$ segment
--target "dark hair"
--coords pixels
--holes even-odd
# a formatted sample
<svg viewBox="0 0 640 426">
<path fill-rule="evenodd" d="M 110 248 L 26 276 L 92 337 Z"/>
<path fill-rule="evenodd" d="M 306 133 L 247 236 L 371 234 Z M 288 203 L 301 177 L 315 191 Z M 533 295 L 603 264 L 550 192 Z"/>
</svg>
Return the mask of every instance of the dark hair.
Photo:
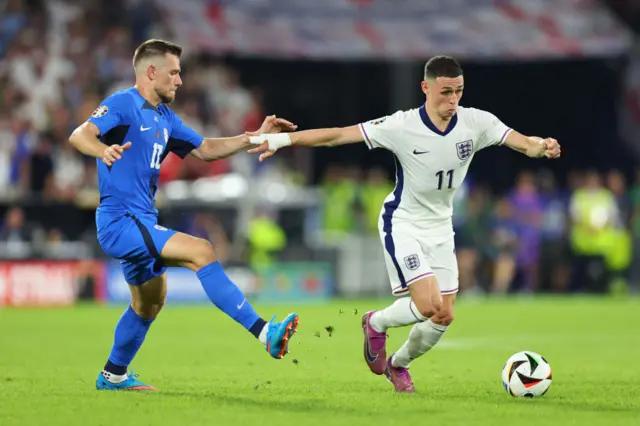
<svg viewBox="0 0 640 426">
<path fill-rule="evenodd" d="M 154 56 L 161 56 L 167 53 L 174 55 L 180 58 L 183 48 L 176 44 L 166 41 L 158 39 L 151 39 L 141 43 L 136 49 L 133 58 L 133 64 L 134 68 L 141 60 Z"/>
<path fill-rule="evenodd" d="M 435 79 L 438 77 L 443 77 L 454 78 L 463 75 L 463 72 L 461 67 L 457 60 L 451 57 L 440 55 L 442 56 L 436 56 L 432 58 L 425 64 L 424 71 L 424 79 Z"/>
</svg>

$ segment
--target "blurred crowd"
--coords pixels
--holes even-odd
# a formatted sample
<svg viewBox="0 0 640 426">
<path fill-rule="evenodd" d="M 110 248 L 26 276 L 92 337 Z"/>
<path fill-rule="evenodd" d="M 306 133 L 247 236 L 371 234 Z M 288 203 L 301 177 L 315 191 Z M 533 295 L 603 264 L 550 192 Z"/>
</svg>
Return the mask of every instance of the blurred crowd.
<svg viewBox="0 0 640 426">
<path fill-rule="evenodd" d="M 96 189 L 95 161 L 81 156 L 66 143 L 72 130 L 87 119 L 103 98 L 134 83 L 132 64 L 133 51 L 140 42 L 152 37 L 172 39 L 171 31 L 153 1 L 139 0 L 100 2 L 65 0 L 7 0 L 0 3 L 0 193 L 4 196 L 37 196 L 49 200 L 74 201 L 83 189 Z M 263 118 L 260 91 L 242 87 L 237 72 L 212 60 L 190 55 L 187 48 L 183 62 L 184 82 L 173 108 L 187 124 L 205 136 L 231 135 L 258 128 Z M 161 180 L 165 182 L 180 178 L 189 179 L 226 173 L 233 167 L 227 160 L 204 164 L 191 158 L 181 161 L 171 154 L 163 164 Z M 121 13 L 126 5 L 129 13 Z"/>
<path fill-rule="evenodd" d="M 78 213 L 78 204 L 90 212 L 95 202 L 96 179 L 95 160 L 82 157 L 66 142 L 74 127 L 85 121 L 105 96 L 133 84 L 132 53 L 140 42 L 151 37 L 174 39 L 162 13 L 151 0 L 113 0 L 106 2 L 75 0 L 0 0 L 0 197 L 2 217 L 0 221 L 0 243 L 35 243 L 61 256 L 59 241 L 94 240 L 92 215 Z M 572 171 L 566 185 L 559 186 L 550 172 L 521 172 L 510 192 L 499 195 L 470 178 L 457 195 L 454 216 L 461 287 L 469 292 L 550 291 L 601 291 L 640 281 L 634 262 L 640 237 L 640 179 L 629 183 L 621 172 L 613 170 L 603 174 L 595 171 Z M 205 136 L 231 135 L 258 128 L 264 115 L 260 90 L 242 86 L 238 73 L 216 60 L 187 53 L 182 60 L 184 83 L 172 108 L 192 127 Z M 357 167 L 329 165 L 319 186 L 323 207 L 314 226 L 321 231 L 326 241 L 338 242 L 347 235 L 377 235 L 378 216 L 384 199 L 393 189 L 393 182 L 382 169 L 361 170 Z M 170 155 L 161 166 L 161 183 L 179 179 L 193 180 L 234 171 L 236 158 L 206 164 L 188 156 L 184 162 Z M 288 240 L 273 213 L 256 217 L 251 223 L 248 237 L 257 249 L 252 256 L 258 264 L 285 247 Z M 212 240 L 223 259 L 229 251 L 229 238 L 215 215 L 199 213 L 183 217 L 179 229 Z M 53 207 L 41 208 L 43 200 Z"/>
<path fill-rule="evenodd" d="M 536 174 L 526 171 L 520 173 L 512 190 L 495 198 L 486 188 L 471 185 L 466 190 L 466 195 L 458 199 L 454 218 L 457 235 L 461 286 L 465 289 L 501 293 L 511 291 L 540 291 L 557 292 L 576 291 L 601 292 L 626 286 L 630 279 L 637 281 L 637 274 L 631 269 L 634 237 L 640 236 L 637 232 L 640 224 L 640 179 L 628 189 L 624 174 L 617 170 L 601 173 L 595 170 L 573 171 L 564 187 L 559 186 L 550 172 L 543 171 Z"/>
<path fill-rule="evenodd" d="M 70 132 L 87 119 L 105 96 L 134 84 L 132 58 L 136 45 L 149 38 L 174 39 L 161 10 L 151 0 L 122 0 L 98 1 L 76 0 L 3 0 L 0 4 L 0 201 L 4 218 L 1 223 L 0 240 L 34 242 L 38 245 L 90 238 L 90 232 L 84 234 L 82 228 L 92 227 L 90 218 L 82 217 L 75 207 L 94 208 L 97 201 L 96 161 L 81 155 L 67 143 Z M 232 69 L 212 59 L 198 56 L 186 48 L 182 59 L 183 83 L 173 108 L 189 126 L 208 137 L 237 134 L 258 128 L 263 118 L 261 92 L 242 86 L 238 74 Z M 205 163 L 189 157 L 182 161 L 172 154 L 162 163 L 161 183 L 179 179 L 192 180 L 226 173 L 234 169 L 234 159 Z M 192 215 L 184 229 L 198 227 L 200 219 Z M 29 208 L 43 203 L 56 205 L 50 209 Z"/>
<path fill-rule="evenodd" d="M 461 288 L 467 292 L 495 293 L 543 291 L 548 292 L 591 292 L 622 291 L 631 283 L 640 283 L 637 258 L 640 244 L 640 171 L 635 182 L 628 185 L 624 174 L 616 169 L 603 174 L 595 170 L 571 171 L 566 185 L 560 186 L 551 172 L 544 170 L 537 172 L 523 171 L 516 178 L 514 188 L 503 194 L 497 194 L 470 176 L 456 195 L 454 209 L 454 224 Z M 381 170 L 373 169 L 363 174 L 358 168 L 336 166 L 329 169 L 321 186 L 324 197 L 322 224 L 326 235 L 335 240 L 360 232 L 378 236 L 378 217 L 385 198 L 394 187 Z"/>
</svg>

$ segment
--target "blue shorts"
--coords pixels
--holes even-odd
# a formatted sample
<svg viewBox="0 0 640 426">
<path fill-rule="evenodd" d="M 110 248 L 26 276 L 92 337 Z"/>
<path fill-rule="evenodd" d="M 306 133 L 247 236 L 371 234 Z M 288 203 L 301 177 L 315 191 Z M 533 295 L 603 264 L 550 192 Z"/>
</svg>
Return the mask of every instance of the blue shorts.
<svg viewBox="0 0 640 426">
<path fill-rule="evenodd" d="M 96 212 L 96 221 L 98 232 L 98 241 L 105 252 L 111 257 L 119 260 L 127 283 L 131 285 L 139 285 L 165 273 L 167 269 L 160 258 L 160 254 L 165 244 L 177 231 L 158 226 L 157 216 L 152 214 L 137 214 L 123 213 L 113 214 L 102 212 Z"/>
</svg>

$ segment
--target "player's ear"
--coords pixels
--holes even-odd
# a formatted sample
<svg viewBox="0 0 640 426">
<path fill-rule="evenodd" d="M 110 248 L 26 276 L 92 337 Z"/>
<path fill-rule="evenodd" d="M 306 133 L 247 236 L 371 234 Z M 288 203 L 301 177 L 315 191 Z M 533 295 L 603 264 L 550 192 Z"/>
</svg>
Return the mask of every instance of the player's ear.
<svg viewBox="0 0 640 426">
<path fill-rule="evenodd" d="M 155 66 L 151 64 L 149 64 L 146 70 L 147 77 L 151 80 L 154 80 L 155 78 L 156 71 L 157 71 Z"/>
<path fill-rule="evenodd" d="M 428 82 L 426 79 L 421 82 L 421 87 L 422 91 L 426 96 L 428 93 Z"/>
</svg>

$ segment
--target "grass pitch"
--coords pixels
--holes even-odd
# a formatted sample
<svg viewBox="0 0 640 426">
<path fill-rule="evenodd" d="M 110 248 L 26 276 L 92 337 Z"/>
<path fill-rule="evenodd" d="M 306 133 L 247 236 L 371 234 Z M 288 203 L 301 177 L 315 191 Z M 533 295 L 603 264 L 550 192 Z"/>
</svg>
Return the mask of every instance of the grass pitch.
<svg viewBox="0 0 640 426">
<path fill-rule="evenodd" d="M 301 315 L 300 327 L 290 347 L 292 353 L 283 360 L 272 360 L 252 336 L 211 306 L 167 306 L 154 325 L 132 366 L 142 380 L 159 388 L 157 393 L 96 392 L 94 382 L 110 350 L 113 328 L 124 307 L 82 306 L 66 309 L 0 309 L 0 425 L 14 425 L 281 425 L 458 425 L 639 425 L 640 417 L 640 299 L 550 298 L 459 300 L 456 320 L 437 348 L 413 363 L 411 369 L 418 395 L 396 395 L 384 378 L 371 374 L 363 361 L 360 319 L 365 310 L 384 307 L 389 300 L 367 301 L 337 301 L 321 306 L 302 305 L 295 310 Z M 547 358 L 553 370 L 553 385 L 544 397 L 531 400 L 511 398 L 501 385 L 500 372 L 507 357 L 520 350 L 537 351 Z M 409 327 L 391 330 L 387 348 L 392 353 L 407 337 Z M 280 318 L 294 307 L 257 306 L 267 319 L 275 312 Z"/>
</svg>

